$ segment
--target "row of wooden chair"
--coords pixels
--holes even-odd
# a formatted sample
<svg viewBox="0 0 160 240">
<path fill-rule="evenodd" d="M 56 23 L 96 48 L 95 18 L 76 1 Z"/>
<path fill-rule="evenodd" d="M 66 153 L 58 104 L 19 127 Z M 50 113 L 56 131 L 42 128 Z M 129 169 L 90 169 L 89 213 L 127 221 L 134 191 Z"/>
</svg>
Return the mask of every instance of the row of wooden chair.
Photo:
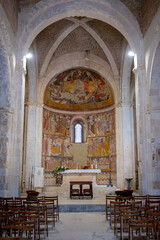
<svg viewBox="0 0 160 240">
<path fill-rule="evenodd" d="M 0 237 L 18 237 L 22 238 L 26 232 L 29 239 L 40 239 L 41 234 L 44 233 L 44 238 L 48 237 L 48 227 L 49 223 L 52 223 L 52 230 L 55 226 L 55 222 L 59 220 L 59 213 L 58 196 L 48 197 L 44 196 L 42 197 L 38 197 L 30 199 L 26 198 L 0 198 Z"/>
<path fill-rule="evenodd" d="M 148 239 L 160 239 L 159 231 L 160 233 L 160 196 L 144 196 L 128 197 L 124 197 L 118 198 L 112 195 L 113 196 L 106 196 L 106 204 L 107 202 L 106 211 L 106 219 L 110 221 L 110 226 L 114 231 L 115 236 L 119 236 L 123 240 L 125 236 L 130 240 L 136 237 L 136 238 L 140 239 L 144 237 Z"/>
<path fill-rule="evenodd" d="M 110 201 L 131 201 L 129 200 L 137 201 L 142 201 L 142 205 L 145 206 L 153 206 L 158 205 L 156 206 L 160 205 L 160 195 L 153 195 L 137 196 L 123 197 L 115 195 L 106 195 L 106 219 L 108 222 L 109 216 L 110 208 L 109 210 L 110 205 Z"/>
</svg>

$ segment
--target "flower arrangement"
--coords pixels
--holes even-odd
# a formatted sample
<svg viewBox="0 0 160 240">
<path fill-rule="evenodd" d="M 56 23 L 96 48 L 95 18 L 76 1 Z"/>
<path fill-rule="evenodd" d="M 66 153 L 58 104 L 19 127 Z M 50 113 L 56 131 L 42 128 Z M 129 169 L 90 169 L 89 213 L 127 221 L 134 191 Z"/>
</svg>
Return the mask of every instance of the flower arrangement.
<svg viewBox="0 0 160 240">
<path fill-rule="evenodd" d="M 64 166 L 59 166 L 54 170 L 53 171 L 54 177 L 55 177 L 61 172 L 65 172 L 63 171 L 68 170 L 70 169 Z"/>
</svg>

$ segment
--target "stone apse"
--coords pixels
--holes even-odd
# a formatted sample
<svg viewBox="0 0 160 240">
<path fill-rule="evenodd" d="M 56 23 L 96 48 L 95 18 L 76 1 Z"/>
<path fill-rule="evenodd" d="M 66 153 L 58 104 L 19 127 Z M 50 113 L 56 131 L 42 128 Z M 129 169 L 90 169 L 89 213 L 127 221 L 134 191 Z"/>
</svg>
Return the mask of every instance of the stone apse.
<svg viewBox="0 0 160 240">
<path fill-rule="evenodd" d="M 83 69 L 71 69 L 60 74 L 52 79 L 47 86 L 45 93 L 44 100 L 43 123 L 42 155 L 42 168 L 44 166 L 45 174 L 50 173 L 58 166 L 62 165 L 72 169 L 88 167 L 91 168 L 101 168 L 102 173 L 98 175 L 97 183 L 102 184 L 107 184 L 111 173 L 113 183 L 116 183 L 116 142 L 115 121 L 114 96 L 111 87 L 107 81 L 94 72 Z M 78 120 L 83 122 L 84 131 L 83 132 L 84 137 L 82 143 L 74 143 L 74 122 Z"/>
</svg>

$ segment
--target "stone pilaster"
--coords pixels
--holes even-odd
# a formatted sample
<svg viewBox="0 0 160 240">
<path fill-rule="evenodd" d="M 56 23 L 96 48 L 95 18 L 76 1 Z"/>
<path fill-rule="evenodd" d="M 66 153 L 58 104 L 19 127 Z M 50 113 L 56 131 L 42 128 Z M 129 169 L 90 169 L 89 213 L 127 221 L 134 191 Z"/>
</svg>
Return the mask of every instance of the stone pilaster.
<svg viewBox="0 0 160 240">
<path fill-rule="evenodd" d="M 116 161 L 117 167 L 117 188 L 120 189 L 124 189 L 124 170 L 123 153 L 123 146 L 122 129 L 122 108 L 120 104 L 116 106 L 115 110 L 116 128 L 116 140 L 117 162 Z"/>
<path fill-rule="evenodd" d="M 9 174 L 9 184 L 8 188 L 11 196 L 15 197 L 20 195 L 20 185 L 21 179 L 22 161 L 23 141 L 23 130 L 24 124 L 23 126 L 24 116 L 24 103 L 25 83 L 25 70 L 23 66 L 23 61 L 20 61 L 20 63 L 16 65 L 15 74 L 16 81 L 15 102 L 14 108 L 13 127 L 13 146 L 12 153 L 13 151 L 12 159 L 12 163 Z"/>
<path fill-rule="evenodd" d="M 25 183 L 25 188 L 30 188 L 35 186 L 33 184 L 34 180 L 34 167 L 41 167 L 41 163 L 42 143 L 42 126 L 43 118 L 42 120 L 43 110 L 43 105 L 41 104 L 32 103 L 28 103 L 26 107 L 27 107 L 27 120 L 26 118 L 27 124 L 27 130 L 26 137 L 27 135 L 26 142 L 26 158 Z"/>
<path fill-rule="evenodd" d="M 139 174 L 139 184 L 140 194 L 153 194 L 153 190 L 152 171 L 152 165 L 151 144 L 151 137 L 150 114 L 148 110 L 147 88 L 145 70 L 143 66 L 141 66 L 137 69 L 134 69 L 135 77 L 135 86 L 136 104 L 137 136 L 138 156 L 139 170 L 138 168 Z"/>
</svg>

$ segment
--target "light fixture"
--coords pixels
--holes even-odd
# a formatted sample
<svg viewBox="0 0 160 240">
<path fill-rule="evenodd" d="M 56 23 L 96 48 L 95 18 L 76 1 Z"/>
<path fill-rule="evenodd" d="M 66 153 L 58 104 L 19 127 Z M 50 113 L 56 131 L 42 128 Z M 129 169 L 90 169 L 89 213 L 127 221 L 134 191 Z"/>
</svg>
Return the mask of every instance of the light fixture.
<svg viewBox="0 0 160 240">
<path fill-rule="evenodd" d="M 131 58 L 132 57 L 135 55 L 133 51 L 129 51 L 128 54 Z"/>
<path fill-rule="evenodd" d="M 89 60 L 88 56 L 89 50 L 85 50 L 85 60 Z"/>
<path fill-rule="evenodd" d="M 33 56 L 29 51 L 26 55 L 27 60 L 28 59 L 31 59 Z"/>
</svg>

